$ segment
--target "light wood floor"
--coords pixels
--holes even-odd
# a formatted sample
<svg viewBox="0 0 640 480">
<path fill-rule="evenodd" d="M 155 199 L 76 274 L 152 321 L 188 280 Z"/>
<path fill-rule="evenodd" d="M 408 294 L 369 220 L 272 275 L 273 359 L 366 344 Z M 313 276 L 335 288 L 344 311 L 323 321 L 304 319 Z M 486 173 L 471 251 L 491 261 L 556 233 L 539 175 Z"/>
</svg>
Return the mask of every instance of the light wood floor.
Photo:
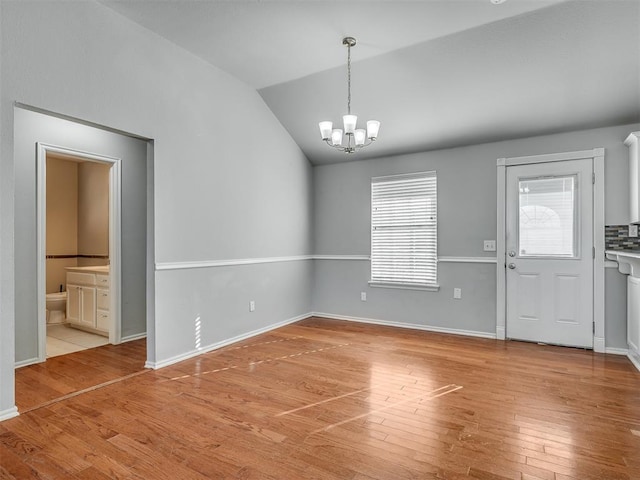
<svg viewBox="0 0 640 480">
<path fill-rule="evenodd" d="M 0 424 L 0 478 L 157 479 L 468 479 L 620 480 L 640 478 L 640 375 L 625 357 L 603 355 L 581 350 L 453 336 L 312 318 L 169 367 L 145 373 L 32 411 Z"/>
</svg>

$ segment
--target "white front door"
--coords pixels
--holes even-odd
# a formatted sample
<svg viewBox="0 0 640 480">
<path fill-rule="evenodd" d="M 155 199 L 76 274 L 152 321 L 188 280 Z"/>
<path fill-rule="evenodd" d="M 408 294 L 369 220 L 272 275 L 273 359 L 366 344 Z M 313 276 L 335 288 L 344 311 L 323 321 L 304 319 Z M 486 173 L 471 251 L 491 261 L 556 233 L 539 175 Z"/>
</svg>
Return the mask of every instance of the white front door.
<svg viewBox="0 0 640 480">
<path fill-rule="evenodd" d="M 588 159 L 507 166 L 506 187 L 506 321 L 506 334 L 507 338 L 555 344 L 593 348 L 593 340 L 593 161 Z"/>
</svg>

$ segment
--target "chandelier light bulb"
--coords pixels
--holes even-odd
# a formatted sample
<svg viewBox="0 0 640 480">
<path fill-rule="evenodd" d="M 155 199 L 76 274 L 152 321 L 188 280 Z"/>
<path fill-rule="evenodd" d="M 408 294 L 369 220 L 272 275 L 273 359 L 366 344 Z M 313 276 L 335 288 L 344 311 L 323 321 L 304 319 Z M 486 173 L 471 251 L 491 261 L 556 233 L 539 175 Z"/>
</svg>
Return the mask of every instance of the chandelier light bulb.
<svg viewBox="0 0 640 480">
<path fill-rule="evenodd" d="M 323 122 L 319 122 L 319 126 L 321 134 L 323 140 L 327 140 L 331 137 L 331 133 L 333 128 L 333 125 L 331 121 L 321 121 Z"/>
<path fill-rule="evenodd" d="M 367 121 L 367 138 L 374 140 L 377 138 L 379 130 L 380 124 L 380 122 L 375 120 L 369 120 L 371 121 Z"/>
<path fill-rule="evenodd" d="M 343 118 L 344 132 L 347 134 L 353 133 L 355 130 L 357 122 L 357 116 L 355 115 L 347 114 L 349 115 L 344 115 Z"/>
<path fill-rule="evenodd" d="M 341 43 L 348 48 L 347 59 L 347 114 L 343 116 L 343 125 L 344 131 L 341 129 L 333 129 L 333 123 L 329 121 L 318 122 L 322 139 L 330 146 L 346 153 L 352 153 L 373 143 L 378 136 L 380 126 L 380 122 L 375 120 L 368 121 L 366 130 L 357 128 L 357 116 L 351 113 L 351 47 L 356 46 L 356 39 L 352 37 L 344 37 Z"/>
<path fill-rule="evenodd" d="M 343 132 L 341 129 L 334 129 L 331 134 L 331 144 L 334 146 L 338 146 L 342 144 L 342 140 Z"/>
</svg>

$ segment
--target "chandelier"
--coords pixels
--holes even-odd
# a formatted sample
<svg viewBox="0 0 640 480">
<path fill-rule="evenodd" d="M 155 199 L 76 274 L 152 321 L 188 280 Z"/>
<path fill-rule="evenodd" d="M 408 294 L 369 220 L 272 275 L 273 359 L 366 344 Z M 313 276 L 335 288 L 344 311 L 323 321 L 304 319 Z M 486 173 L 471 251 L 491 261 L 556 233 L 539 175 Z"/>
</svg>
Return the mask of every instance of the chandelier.
<svg viewBox="0 0 640 480">
<path fill-rule="evenodd" d="M 338 128 L 334 129 L 332 121 L 325 121 L 319 122 L 319 125 L 322 138 L 328 145 L 340 151 L 347 153 L 352 153 L 371 144 L 377 138 L 380 125 L 380 121 L 372 120 L 367 121 L 367 126 L 366 130 L 356 128 L 357 120 L 357 116 L 351 113 L 351 47 L 356 46 L 356 39 L 352 37 L 346 37 L 342 39 L 342 44 L 347 46 L 347 75 L 348 83 L 347 114 L 343 116 L 343 124 L 344 130 Z"/>
</svg>

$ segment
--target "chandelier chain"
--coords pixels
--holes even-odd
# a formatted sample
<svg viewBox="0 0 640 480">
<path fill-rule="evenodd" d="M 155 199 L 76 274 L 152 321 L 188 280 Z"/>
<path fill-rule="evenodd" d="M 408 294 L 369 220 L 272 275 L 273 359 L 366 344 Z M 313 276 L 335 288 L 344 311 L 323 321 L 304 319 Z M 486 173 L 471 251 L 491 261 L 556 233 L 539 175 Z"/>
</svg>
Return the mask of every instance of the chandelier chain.
<svg viewBox="0 0 640 480">
<path fill-rule="evenodd" d="M 350 53 L 351 47 L 351 43 L 347 44 L 348 50 L 348 59 L 347 63 L 348 75 L 348 114 L 351 114 L 351 51 Z"/>
</svg>

